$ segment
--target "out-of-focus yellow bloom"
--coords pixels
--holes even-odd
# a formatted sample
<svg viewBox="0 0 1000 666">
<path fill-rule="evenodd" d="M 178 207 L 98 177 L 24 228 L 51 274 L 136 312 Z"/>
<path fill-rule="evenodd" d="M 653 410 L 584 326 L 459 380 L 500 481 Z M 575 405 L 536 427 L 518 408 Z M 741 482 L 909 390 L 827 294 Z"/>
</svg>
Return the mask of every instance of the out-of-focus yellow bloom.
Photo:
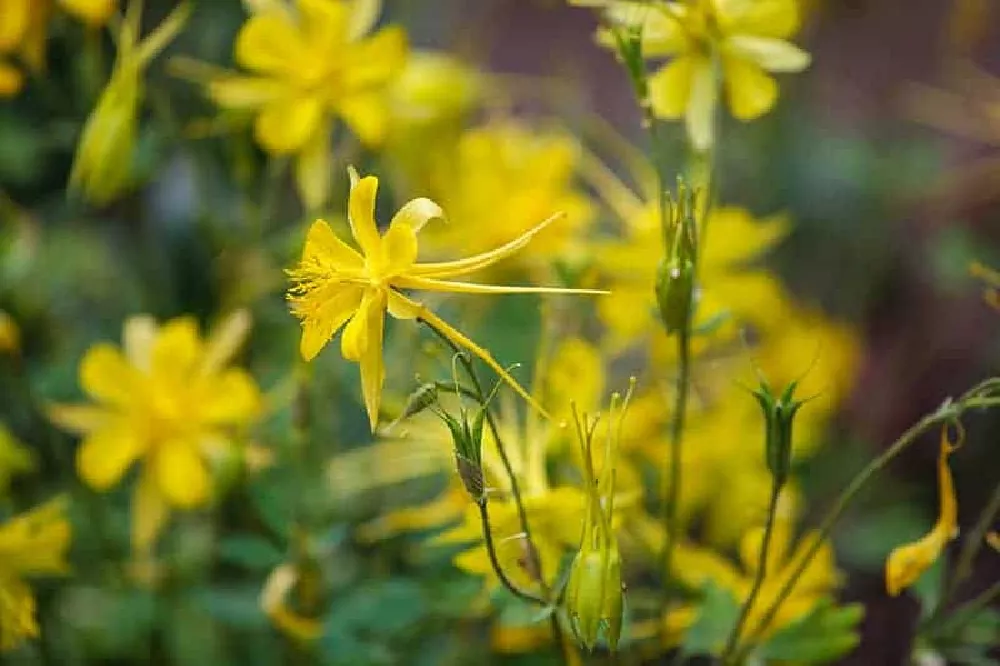
<svg viewBox="0 0 1000 666">
<path fill-rule="evenodd" d="M 91 27 L 99 27 L 106 24 L 115 10 L 116 0 L 57 0 L 60 7 L 66 12 L 71 14 Z"/>
<path fill-rule="evenodd" d="M 1000 552 L 1000 532 L 989 532 L 986 536 L 986 540 L 989 546 L 998 552 Z"/>
<path fill-rule="evenodd" d="M 575 258 L 584 251 L 580 235 L 595 215 L 591 202 L 573 182 L 581 148 L 573 137 L 557 131 L 537 131 L 510 119 L 467 131 L 459 138 L 454 154 L 441 158 L 429 175 L 431 191 L 449 213 L 451 224 L 439 226 L 426 235 L 426 243 L 432 253 L 483 252 L 504 242 L 512 235 L 526 233 L 555 209 L 566 214 L 539 233 L 514 266 L 531 275 L 548 275 L 554 260 Z"/>
<path fill-rule="evenodd" d="M 340 117 L 365 144 L 376 145 L 384 140 L 389 120 L 387 94 L 389 85 L 402 69 L 407 55 L 406 34 L 400 27 L 388 27 L 368 36 L 377 19 L 380 3 L 367 0 L 297 0 L 293 6 L 277 0 L 252 4 L 254 11 L 240 30 L 235 47 L 235 60 L 251 74 L 229 74 L 213 77 L 208 84 L 208 94 L 222 108 L 255 112 L 254 136 L 263 149 L 274 155 L 294 155 L 296 159 L 296 183 L 310 210 L 325 205 L 331 179 L 330 134 L 332 117 Z"/>
<path fill-rule="evenodd" d="M 941 555 L 947 543 L 958 535 L 958 510 L 954 483 L 948 463 L 948 457 L 960 444 L 950 442 L 948 435 L 948 426 L 942 427 L 938 465 L 938 475 L 940 502 L 940 510 L 939 517 L 932 530 L 919 540 L 895 548 L 888 556 L 885 571 L 887 592 L 892 596 L 896 596 L 905 589 L 913 584 Z"/>
<path fill-rule="evenodd" d="M 90 348 L 80 364 L 80 384 L 95 404 L 53 406 L 49 413 L 53 421 L 65 428 L 86 436 L 77 451 L 77 472 L 92 487 L 102 492 L 117 484 L 128 469 L 140 459 L 144 464 L 133 495 L 132 538 L 138 552 L 149 551 L 171 508 L 191 509 L 205 504 L 212 496 L 212 481 L 208 464 L 211 458 L 236 445 L 237 434 L 252 423 L 262 407 L 257 385 L 246 371 L 228 366 L 249 328 L 249 316 L 239 312 L 226 319 L 208 340 L 201 339 L 194 318 L 176 318 L 160 326 L 149 316 L 131 317 L 124 326 L 124 351 L 103 342 Z"/>
<path fill-rule="evenodd" d="M 152 59 L 172 41 L 183 27 L 190 12 L 190 4 L 180 4 L 145 40 L 139 41 L 142 0 L 132 0 L 118 36 L 116 61 L 109 80 L 84 126 L 77 148 L 70 176 L 69 188 L 80 193 L 90 201 L 99 205 L 107 204 L 130 185 L 132 156 L 136 137 L 139 111 L 143 93 L 143 74 Z"/>
<path fill-rule="evenodd" d="M 293 313 L 302 320 L 301 355 L 310 361 L 343 326 L 341 351 L 344 358 L 360 363 L 362 393 L 372 429 L 377 425 L 384 377 L 383 346 L 384 316 L 386 312 L 399 319 L 420 319 L 454 344 L 475 354 L 533 406 L 544 412 L 538 403 L 489 353 L 418 302 L 403 294 L 404 289 L 482 294 L 515 293 L 601 293 L 592 291 L 539 287 L 496 286 L 445 280 L 490 266 L 520 250 L 559 216 L 553 216 L 500 247 L 459 261 L 417 264 L 417 234 L 430 219 L 444 219 L 443 209 L 427 198 L 410 200 L 394 215 L 385 234 L 379 233 L 374 216 L 378 180 L 373 176 L 361 178 L 351 169 L 351 188 L 347 215 L 360 253 L 342 241 L 324 220 L 318 220 L 310 227 L 299 266 L 289 271 L 293 284 L 288 293 Z"/>
<path fill-rule="evenodd" d="M 649 101 L 655 114 L 664 119 L 684 119 L 693 146 L 701 151 L 711 146 L 720 87 L 724 88 L 727 104 L 734 117 L 746 121 L 759 117 L 772 108 L 778 96 L 778 85 L 769 73 L 800 72 L 809 65 L 810 55 L 788 41 L 798 31 L 800 23 L 798 0 L 704 0 L 639 2 L 608 0 L 595 3 L 603 6 L 611 25 L 641 29 L 641 46 L 644 57 L 655 59 L 670 58 L 669 62 L 649 78 Z M 581 0 L 580 4 L 595 4 L 594 0 Z"/>
<path fill-rule="evenodd" d="M 265 582 L 259 601 L 261 607 L 275 626 L 290 637 L 300 641 L 314 641 L 322 635 L 323 629 L 322 624 L 319 620 L 301 615 L 289 606 L 288 599 L 300 581 L 301 575 L 297 568 L 288 562 L 280 565 L 271 572 Z"/>
<path fill-rule="evenodd" d="M 969 266 L 970 274 L 982 281 L 984 286 L 983 297 L 987 304 L 997 310 L 1000 310 L 1000 273 L 980 263 L 976 262 Z"/>
<path fill-rule="evenodd" d="M 46 22 L 49 9 L 47 0 L 0 0 L 0 98 L 16 95 L 22 89 L 24 82 L 24 74 L 16 62 L 11 61 L 12 56 L 35 72 L 44 66 L 44 45 L 46 37 Z"/>
<path fill-rule="evenodd" d="M 4 425 L 0 423 L 0 497 L 5 496 L 9 488 L 11 478 L 15 475 L 33 470 L 36 465 L 31 450 L 18 441 L 14 436 Z"/>
<path fill-rule="evenodd" d="M 0 310 L 0 353 L 17 354 L 20 349 L 20 330 L 13 318 L 3 310 Z"/>
<path fill-rule="evenodd" d="M 36 618 L 36 602 L 31 589 L 24 580 L 28 578 L 66 574 L 69 569 L 65 559 L 71 536 L 71 528 L 65 516 L 65 500 L 55 499 L 13 518 L 0 527 L 0 651 L 8 651 L 20 645 L 25 639 L 39 637 L 39 629 Z"/>
</svg>

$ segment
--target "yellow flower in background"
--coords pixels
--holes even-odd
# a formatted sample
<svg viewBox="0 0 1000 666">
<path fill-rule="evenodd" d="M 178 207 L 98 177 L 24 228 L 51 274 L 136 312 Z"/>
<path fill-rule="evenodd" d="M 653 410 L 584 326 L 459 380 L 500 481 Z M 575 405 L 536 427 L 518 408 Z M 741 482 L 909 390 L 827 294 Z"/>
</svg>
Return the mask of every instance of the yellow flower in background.
<svg viewBox="0 0 1000 666">
<path fill-rule="evenodd" d="M 332 117 L 340 118 L 366 145 L 377 145 L 385 139 L 389 118 L 387 95 L 389 85 L 402 69 L 407 55 L 406 35 L 400 27 L 388 27 L 367 36 L 377 20 L 381 2 L 369 0 L 297 0 L 294 6 L 273 0 L 253 3 L 254 12 L 239 31 L 235 47 L 235 60 L 251 74 L 227 74 L 210 78 L 207 94 L 222 108 L 254 112 L 256 141 L 271 155 L 295 155 L 296 181 L 309 209 L 313 210 L 326 203 L 331 178 L 330 135 Z"/>
<path fill-rule="evenodd" d="M 16 439 L 12 433 L 0 422 L 0 497 L 6 496 L 13 476 L 34 470 L 35 463 L 32 451 Z"/>
<path fill-rule="evenodd" d="M 116 0 L 57 0 L 61 9 L 79 19 L 92 28 L 99 27 L 107 23 L 116 8 Z"/>
<path fill-rule="evenodd" d="M 419 319 L 460 348 L 466 349 L 482 360 L 533 406 L 544 412 L 538 403 L 489 353 L 418 302 L 405 295 L 402 290 L 488 294 L 511 293 L 601 293 L 592 291 L 539 287 L 496 286 L 445 280 L 488 267 L 520 250 L 559 216 L 553 216 L 498 248 L 465 259 L 436 263 L 417 263 L 417 234 L 430 219 L 444 219 L 443 209 L 426 197 L 410 200 L 394 215 L 386 232 L 380 235 L 374 217 L 378 179 L 373 176 L 361 178 L 351 169 L 351 190 L 348 205 L 348 216 L 353 236 L 361 253 L 341 241 L 325 221 L 318 220 L 310 227 L 299 266 L 289 271 L 293 283 L 288 296 L 293 313 L 302 320 L 301 354 L 304 359 L 311 360 L 342 327 L 341 352 L 345 359 L 359 362 L 363 397 L 372 430 L 377 425 L 385 371 L 382 352 L 385 312 L 398 319 Z"/>
<path fill-rule="evenodd" d="M 430 191 L 449 213 L 451 224 L 439 226 L 426 234 L 426 243 L 432 254 L 483 252 L 534 228 L 538 220 L 548 217 L 553 209 L 566 213 L 541 232 L 511 266 L 531 275 L 550 275 L 553 261 L 561 259 L 573 260 L 584 252 L 581 235 L 595 215 L 590 199 L 575 184 L 575 171 L 581 148 L 573 137 L 559 131 L 538 131 L 512 120 L 502 120 L 467 131 L 459 139 L 453 154 L 444 154 L 428 175 Z"/>
<path fill-rule="evenodd" d="M 0 0 L 0 98 L 16 95 L 24 86 L 24 73 L 19 65 L 24 64 L 28 69 L 38 72 L 44 65 L 44 50 L 48 9 L 48 0 Z"/>
<path fill-rule="evenodd" d="M 90 348 L 80 364 L 80 384 L 94 403 L 82 405 L 55 405 L 50 410 L 50 418 L 60 426 L 85 436 L 77 451 L 77 471 L 83 481 L 98 491 L 105 491 L 119 483 L 128 469 L 140 461 L 143 465 L 133 494 L 132 539 L 138 551 L 148 551 L 172 507 L 190 509 L 206 504 L 213 494 L 209 462 L 236 446 L 239 433 L 253 422 L 262 407 L 257 385 L 246 371 L 227 366 L 249 329 L 249 316 L 238 312 L 225 320 L 208 340 L 201 338 L 194 318 L 176 318 L 160 326 L 150 316 L 134 316 L 124 324 L 124 350 L 103 342 Z"/>
<path fill-rule="evenodd" d="M 798 0 L 705 0 L 637 2 L 610 0 L 596 3 L 602 5 L 612 25 L 641 28 L 643 56 L 653 59 L 669 59 L 668 63 L 652 74 L 649 80 L 649 101 L 656 116 L 672 120 L 684 118 L 692 146 L 701 151 L 712 145 L 718 98 L 723 88 L 729 110 L 738 120 L 749 121 L 763 115 L 773 107 L 778 95 L 778 86 L 771 74 L 803 71 L 810 63 L 810 55 L 788 41 L 798 31 L 800 23 Z M 581 4 L 596 4 L 591 0 L 582 0 Z"/>
<path fill-rule="evenodd" d="M 143 41 L 139 39 L 141 23 L 142 0 L 132 0 L 116 40 L 118 50 L 111 76 L 86 122 L 78 143 L 70 176 L 69 189 L 80 193 L 91 202 L 100 205 L 110 202 L 130 185 L 132 156 L 136 137 L 140 105 L 143 95 L 143 74 L 152 59 L 174 39 L 185 24 L 190 12 L 190 5 L 185 3 L 177 6 Z"/>
<path fill-rule="evenodd" d="M 65 558 L 70 544 L 71 528 L 65 516 L 66 503 L 62 498 L 52 500 L 29 511 L 14 517 L 0 526 L 0 652 L 12 650 L 25 640 L 39 637 L 35 598 L 26 579 L 44 576 L 64 575 L 70 570 Z"/>
<path fill-rule="evenodd" d="M 948 457 L 961 444 L 950 442 L 948 434 L 948 425 L 941 430 L 940 451 L 938 461 L 938 477 L 940 509 L 939 517 L 932 530 L 919 540 L 895 548 L 888 556 L 885 569 L 886 588 L 889 595 L 896 596 L 905 589 L 914 584 L 925 571 L 930 568 L 941 555 L 947 543 L 958 535 L 958 516 L 957 501 L 954 483 L 948 463 Z"/>
<path fill-rule="evenodd" d="M 20 350 L 20 330 L 14 319 L 4 311 L 0 309 L 0 353 L 5 353 L 13 355 L 17 354 Z"/>
</svg>

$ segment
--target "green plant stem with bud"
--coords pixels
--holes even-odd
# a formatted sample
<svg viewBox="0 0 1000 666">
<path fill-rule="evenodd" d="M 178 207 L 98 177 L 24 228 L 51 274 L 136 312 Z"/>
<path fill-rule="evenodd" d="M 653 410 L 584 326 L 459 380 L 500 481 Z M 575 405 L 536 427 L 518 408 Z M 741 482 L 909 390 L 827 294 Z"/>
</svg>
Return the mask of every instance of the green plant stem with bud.
<svg viewBox="0 0 1000 666">
<path fill-rule="evenodd" d="M 462 350 L 433 326 L 426 326 L 458 359 L 471 384 L 472 397 L 480 404 L 485 412 L 486 421 L 494 440 L 498 455 L 510 482 L 511 496 L 515 504 L 530 563 L 530 570 L 538 573 L 538 582 L 544 596 L 548 598 L 552 592 L 544 579 L 537 549 L 535 545 L 516 474 L 504 447 L 500 432 L 482 384 L 477 375 L 472 359 Z M 547 607 L 551 603 L 544 598 L 528 594 L 518 590 L 506 576 L 497 557 L 490 529 L 488 510 L 485 502 L 478 504 L 483 527 L 484 539 L 491 565 L 498 577 L 508 590 L 523 600 Z M 568 663 L 572 661 L 567 653 L 571 649 L 564 639 L 563 631 L 556 613 L 552 613 L 549 618 L 554 641 L 563 658 L 564 662 Z M 462 388 L 457 387 L 453 390 L 464 392 Z"/>
<path fill-rule="evenodd" d="M 754 643 L 770 626 L 781 607 L 830 534 L 842 514 L 873 477 L 929 430 L 942 424 L 956 421 L 965 411 L 1000 407 L 1000 397 L 991 394 L 1000 388 L 1000 379 L 994 378 L 985 381 L 969 390 L 956 401 L 948 400 L 933 412 L 927 415 L 908 429 L 882 453 L 857 474 L 837 498 L 817 529 L 816 536 L 794 570 L 762 617 L 754 633 L 748 636 L 743 646 L 737 653 L 733 661 L 738 664 L 743 662 Z"/>
</svg>

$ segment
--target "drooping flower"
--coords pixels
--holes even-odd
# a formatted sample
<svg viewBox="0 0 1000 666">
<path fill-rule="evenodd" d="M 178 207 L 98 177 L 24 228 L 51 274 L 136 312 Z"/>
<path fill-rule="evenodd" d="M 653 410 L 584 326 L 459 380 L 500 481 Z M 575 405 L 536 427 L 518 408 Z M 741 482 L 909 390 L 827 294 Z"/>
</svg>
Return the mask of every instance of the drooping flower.
<svg viewBox="0 0 1000 666">
<path fill-rule="evenodd" d="M 385 366 L 382 355 L 385 312 L 398 319 L 420 319 L 459 348 L 466 349 L 483 361 L 531 404 L 542 410 L 536 401 L 488 352 L 401 290 L 415 290 L 483 294 L 516 293 L 602 293 L 593 291 L 539 287 L 496 286 L 448 280 L 489 266 L 517 252 L 559 216 L 553 216 L 501 247 L 461 260 L 433 263 L 417 263 L 417 234 L 430 219 L 445 217 L 442 209 L 426 197 L 409 201 L 396 213 L 384 235 L 379 233 L 374 215 L 378 179 L 371 175 L 360 179 L 352 169 L 348 217 L 359 252 L 342 241 L 325 221 L 318 220 L 310 227 L 299 265 L 288 272 L 293 282 L 288 295 L 293 313 L 302 320 L 301 355 L 310 361 L 342 327 L 341 352 L 345 359 L 359 362 L 363 397 L 372 430 L 377 425 Z"/>
<path fill-rule="evenodd" d="M 940 510 L 938 519 L 931 531 L 921 538 L 911 543 L 899 546 L 890 553 L 887 559 L 885 571 L 887 592 L 892 596 L 896 596 L 915 582 L 941 555 L 947 543 L 958 535 L 958 510 L 954 483 L 948 463 L 948 457 L 960 444 L 949 441 L 948 426 L 944 426 L 941 431 L 940 450 L 938 461 L 938 477 Z"/>
<path fill-rule="evenodd" d="M 71 190 L 80 192 L 89 200 L 99 205 L 108 203 L 131 184 L 131 167 L 141 101 L 143 97 L 143 72 L 154 57 L 174 39 L 184 25 L 190 12 L 190 5 L 180 3 L 146 39 L 139 41 L 142 0 L 132 0 L 118 35 L 116 60 L 110 78 L 85 124 L 77 147 L 71 172 L 69 186 Z"/>
<path fill-rule="evenodd" d="M 66 574 L 69 568 L 65 558 L 71 536 L 71 528 L 65 516 L 65 502 L 62 498 L 49 501 L 0 525 L 0 653 L 14 649 L 26 639 L 39 637 L 39 629 L 36 617 L 36 602 L 32 591 L 25 579 Z"/>
<path fill-rule="evenodd" d="M 389 115 L 387 98 L 388 86 L 405 64 L 407 49 L 406 36 L 401 27 L 388 27 L 368 35 L 378 17 L 380 2 L 369 0 L 296 0 L 294 5 L 275 0 L 253 3 L 254 11 L 239 32 L 235 47 L 235 60 L 250 74 L 226 74 L 209 79 L 207 93 L 222 108 L 254 112 L 254 136 L 262 148 L 273 155 L 295 155 L 296 182 L 310 210 L 325 204 L 331 175 L 330 142 L 331 119 L 340 118 L 367 145 L 378 145 L 385 137 Z"/>
<path fill-rule="evenodd" d="M 209 464 L 236 446 L 239 433 L 254 421 L 262 403 L 255 381 L 244 370 L 227 366 L 250 326 L 246 313 L 236 313 L 223 322 L 208 340 L 201 339 L 194 318 L 176 318 L 160 326 L 149 316 L 131 317 L 124 326 L 124 351 L 103 342 L 90 348 L 80 364 L 80 384 L 95 404 L 52 406 L 49 414 L 54 422 L 85 437 L 77 451 L 77 470 L 82 480 L 98 491 L 105 491 L 118 484 L 128 469 L 140 461 L 143 465 L 133 494 L 132 537 L 137 551 L 148 552 L 171 507 L 190 509 L 207 504 L 213 493 Z"/>
<path fill-rule="evenodd" d="M 720 88 L 724 90 L 727 106 L 735 118 L 745 121 L 753 120 L 770 110 L 778 97 L 778 85 L 770 73 L 800 72 L 809 65 L 810 55 L 788 41 L 798 30 L 800 22 L 798 0 L 704 0 L 635 2 L 628 0 L 578 0 L 578 4 L 602 5 L 613 29 L 641 29 L 641 54 L 650 59 L 669 59 L 668 63 L 652 74 L 649 80 L 649 102 L 656 116 L 666 119 L 684 119 L 693 147 L 702 151 L 711 145 Z"/>
</svg>

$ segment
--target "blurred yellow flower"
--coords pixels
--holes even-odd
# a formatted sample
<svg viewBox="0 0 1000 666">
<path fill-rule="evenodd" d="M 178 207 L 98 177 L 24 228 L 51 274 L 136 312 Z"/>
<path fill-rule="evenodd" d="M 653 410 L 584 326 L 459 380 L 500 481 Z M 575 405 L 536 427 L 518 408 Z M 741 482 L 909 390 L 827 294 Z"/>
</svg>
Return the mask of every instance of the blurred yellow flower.
<svg viewBox="0 0 1000 666">
<path fill-rule="evenodd" d="M 20 330 L 14 319 L 4 311 L 0 309 L 0 353 L 17 354 L 20 350 Z"/>
<path fill-rule="evenodd" d="M 186 22 L 191 6 L 185 3 L 178 5 L 146 39 L 139 41 L 142 0 L 132 0 L 117 38 L 117 56 L 110 78 L 85 124 L 78 143 L 70 176 L 69 189 L 82 193 L 87 200 L 99 205 L 107 204 L 130 185 L 132 157 L 136 136 L 140 104 L 143 94 L 143 73 L 153 58 L 174 39 Z"/>
<path fill-rule="evenodd" d="M 16 439 L 12 433 L 0 422 L 0 497 L 4 497 L 9 489 L 11 478 L 18 474 L 31 471 L 36 467 L 32 451 Z"/>
<path fill-rule="evenodd" d="M 406 35 L 401 27 L 388 27 L 366 37 L 377 20 L 379 3 L 368 0 L 296 0 L 294 10 L 288 3 L 273 1 L 255 3 L 254 12 L 239 31 L 235 47 L 235 60 L 251 74 L 227 74 L 211 78 L 207 93 L 222 108 L 251 111 L 256 114 L 254 129 L 257 142 L 270 154 L 296 156 L 296 181 L 309 209 L 313 210 L 325 204 L 331 179 L 330 144 L 331 117 L 340 117 L 365 144 L 376 145 L 384 139 L 388 124 L 387 89 L 404 65 L 407 53 Z"/>
<path fill-rule="evenodd" d="M 65 516 L 66 502 L 60 498 L 52 500 L 29 511 L 14 517 L 0 526 L 0 653 L 14 649 L 26 639 L 39 637 L 39 629 L 36 618 L 36 603 L 33 592 L 24 579 L 42 576 L 63 575 L 69 572 L 66 556 L 71 536 L 71 528 Z"/>
<path fill-rule="evenodd" d="M 124 326 L 124 351 L 102 342 L 90 348 L 80 364 L 80 384 L 95 404 L 52 406 L 49 417 L 64 428 L 85 435 L 77 451 L 77 470 L 81 478 L 94 489 L 104 491 L 118 483 L 133 463 L 144 462 L 133 496 L 132 538 L 137 550 L 148 551 L 165 521 L 170 507 L 190 509 L 207 503 L 213 492 L 208 460 L 236 445 L 237 433 L 251 424 L 261 409 L 261 398 L 253 378 L 241 369 L 226 367 L 249 329 L 249 316 L 239 312 L 226 319 L 208 340 L 201 339 L 194 318 L 176 318 L 160 326 L 149 316 L 131 317 Z"/>
<path fill-rule="evenodd" d="M 896 596 L 905 589 L 915 583 L 919 578 L 941 555 L 947 543 L 958 535 L 958 516 L 957 501 L 954 483 L 948 464 L 948 457 L 957 448 L 958 444 L 950 442 L 947 425 L 942 428 L 940 440 L 940 451 L 938 461 L 938 477 L 940 501 L 940 511 L 938 519 L 931 531 L 917 541 L 897 547 L 889 555 L 885 566 L 886 587 L 889 595 Z"/>
<path fill-rule="evenodd" d="M 550 275 L 553 261 L 561 259 L 576 260 L 584 251 L 581 234 L 594 217 L 594 206 L 575 182 L 575 171 L 580 155 L 580 146 L 574 138 L 558 130 L 539 131 L 512 120 L 501 120 L 467 131 L 460 137 L 453 153 L 441 155 L 427 176 L 431 192 L 448 212 L 453 223 L 439 226 L 426 234 L 426 244 L 432 254 L 483 252 L 504 242 L 513 235 L 526 233 L 555 209 L 566 214 L 547 227 L 511 266 L 535 277 Z"/>
<path fill-rule="evenodd" d="M 612 24 L 641 28 L 642 52 L 645 57 L 655 59 L 670 58 L 669 62 L 649 78 L 649 101 L 656 116 L 667 119 L 684 119 L 693 147 L 701 151 L 712 145 L 719 90 L 724 87 L 727 104 L 734 117 L 746 121 L 759 117 L 772 108 L 778 96 L 778 85 L 769 73 L 800 72 L 809 65 L 810 55 L 788 41 L 798 31 L 800 23 L 798 0 L 704 0 L 640 2 L 610 0 L 596 3 L 605 6 L 606 15 Z M 582 0 L 581 4 L 594 4 L 593 0 Z"/>
<path fill-rule="evenodd" d="M 116 0 L 57 0 L 60 7 L 66 12 L 71 14 L 91 27 L 99 27 L 108 22 L 116 7 Z"/>
<path fill-rule="evenodd" d="M 16 95 L 24 85 L 24 75 L 17 60 L 33 71 L 39 71 L 44 65 L 44 47 L 46 36 L 46 23 L 48 12 L 48 0 L 0 0 L 0 98 Z M 17 58 L 13 63 L 11 57 Z"/>
<path fill-rule="evenodd" d="M 385 371 L 382 353 L 385 312 L 399 319 L 419 319 L 460 348 L 467 349 L 488 365 L 529 403 L 544 412 L 538 403 L 490 354 L 428 309 L 401 292 L 407 289 L 483 294 L 514 293 L 600 293 L 557 288 L 498 286 L 443 280 L 485 268 L 517 252 L 559 215 L 547 219 L 501 247 L 459 261 L 417 264 L 417 234 L 430 219 L 445 218 L 442 209 L 426 197 L 410 200 L 394 215 L 385 234 L 380 235 L 374 216 L 378 180 L 373 176 L 361 178 L 351 169 L 351 190 L 348 205 L 348 216 L 353 236 L 361 252 L 342 242 L 324 220 L 318 220 L 310 227 L 299 266 L 288 271 L 293 283 L 288 296 L 293 313 L 302 320 L 301 355 L 311 361 L 342 326 L 341 352 L 345 359 L 359 362 L 363 397 L 372 430 L 377 425 Z"/>
</svg>

